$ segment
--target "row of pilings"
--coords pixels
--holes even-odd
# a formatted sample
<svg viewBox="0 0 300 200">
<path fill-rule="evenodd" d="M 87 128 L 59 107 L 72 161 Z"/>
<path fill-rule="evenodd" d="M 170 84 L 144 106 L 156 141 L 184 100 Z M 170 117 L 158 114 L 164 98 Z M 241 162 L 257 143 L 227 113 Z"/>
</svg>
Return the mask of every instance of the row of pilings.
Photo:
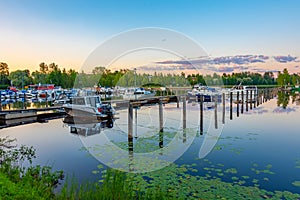
<svg viewBox="0 0 300 200">
<path fill-rule="evenodd" d="M 245 112 L 257 107 L 275 97 L 276 97 L 278 91 L 275 87 L 271 89 L 261 89 L 254 91 L 255 90 L 236 92 L 234 93 L 232 92 L 213 95 L 211 99 L 214 104 L 213 106 L 214 110 L 215 120 L 215 128 L 218 129 L 217 116 L 218 104 L 220 103 L 222 106 L 222 123 L 225 124 L 226 106 L 227 99 L 229 99 L 229 119 L 232 120 L 233 118 L 233 109 L 236 105 L 236 116 L 238 117 Z M 182 128 L 186 130 L 187 124 L 187 98 L 184 94 L 180 96 L 177 96 L 177 108 L 179 108 L 180 100 L 182 103 Z M 132 141 L 133 137 L 133 112 L 136 103 L 131 101 L 128 105 L 128 140 Z M 203 133 L 204 103 L 206 102 L 203 95 L 199 95 L 199 97 L 195 100 L 199 103 L 200 121 L 199 120 L 200 127 L 200 135 L 204 134 Z M 163 107 L 164 101 L 162 97 L 158 102 L 159 126 L 159 132 L 162 133 L 164 129 L 163 124 Z M 137 120 L 137 113 L 135 113 L 135 120 Z M 134 130 L 137 132 L 137 129 Z"/>
</svg>

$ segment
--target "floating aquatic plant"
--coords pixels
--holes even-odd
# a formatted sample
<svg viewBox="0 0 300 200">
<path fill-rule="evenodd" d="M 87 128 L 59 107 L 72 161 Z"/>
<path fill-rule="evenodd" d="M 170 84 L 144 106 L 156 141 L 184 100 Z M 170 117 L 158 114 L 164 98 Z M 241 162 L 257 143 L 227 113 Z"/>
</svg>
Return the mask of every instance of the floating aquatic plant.
<svg viewBox="0 0 300 200">
<path fill-rule="evenodd" d="M 293 185 L 297 187 L 300 187 L 300 181 L 296 181 L 292 182 Z"/>
</svg>

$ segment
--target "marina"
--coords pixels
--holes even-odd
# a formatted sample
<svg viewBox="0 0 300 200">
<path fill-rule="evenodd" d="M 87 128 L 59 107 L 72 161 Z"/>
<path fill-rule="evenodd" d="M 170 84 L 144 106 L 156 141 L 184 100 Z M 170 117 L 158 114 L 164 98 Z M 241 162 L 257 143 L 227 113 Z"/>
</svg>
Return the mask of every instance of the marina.
<svg viewBox="0 0 300 200">
<path fill-rule="evenodd" d="M 195 200 L 300 200 L 300 142 L 299 127 L 300 105 L 300 52 L 299 43 L 300 1 L 291 0 L 211 1 L 86 1 L 20 0 L 0 1 L 1 11 L 0 55 L 0 200 L 28 199 L 71 200 L 78 199 L 145 200 Z"/>
<path fill-rule="evenodd" d="M 189 144 L 185 153 L 173 162 L 179 165 L 185 165 L 194 170 L 188 173 L 195 174 L 212 179 L 217 178 L 233 184 L 240 184 L 248 186 L 254 186 L 271 191 L 275 190 L 297 192 L 299 188 L 293 184 L 297 180 L 294 175 L 298 169 L 297 159 L 299 159 L 297 148 L 299 141 L 293 118 L 299 115 L 299 107 L 290 99 L 287 108 L 283 109 L 280 97 L 285 93 L 268 91 L 269 96 L 259 96 L 260 101 L 251 107 L 247 104 L 235 104 L 225 99 L 224 103 L 213 102 L 217 105 L 213 109 L 206 106 L 209 102 L 190 102 L 184 97 L 180 97 L 179 109 L 176 102 L 166 104 L 162 103 L 140 106 L 137 110 L 130 106 L 126 109 L 118 109 L 118 116 L 113 127 L 109 128 L 100 122 L 94 123 L 70 123 L 66 116 L 62 116 L 62 118 L 49 120 L 45 123 L 36 123 L 26 124 L 1 130 L 1 137 L 9 136 L 16 138 L 20 144 L 34 145 L 37 150 L 38 158 L 34 162 L 38 164 L 52 163 L 54 169 L 63 169 L 69 174 L 74 174 L 81 181 L 87 178 L 91 180 L 97 180 L 98 176 L 92 173 L 99 164 L 112 167 L 113 163 L 117 158 L 110 154 L 103 143 L 104 136 L 125 151 L 127 157 L 139 160 L 139 152 L 157 151 L 161 152 L 156 156 L 162 156 L 169 153 L 165 148 L 171 145 L 172 138 L 178 136 L 171 152 L 176 153 L 176 146 L 182 148 Z M 127 164 L 128 170 L 141 170 L 137 164 L 129 159 Z M 101 146 L 102 158 L 96 156 L 98 153 L 91 149 L 94 145 Z M 110 155 L 109 159 L 112 163 L 102 159 L 106 151 Z M 286 127 L 293 131 L 285 132 Z M 273 153 L 280 149 L 280 154 Z M 275 122 L 276 126 L 269 126 Z M 82 147 L 88 151 L 81 151 Z M 79 158 L 82 164 L 77 163 Z M 283 126 L 281 121 L 285 122 Z"/>
</svg>

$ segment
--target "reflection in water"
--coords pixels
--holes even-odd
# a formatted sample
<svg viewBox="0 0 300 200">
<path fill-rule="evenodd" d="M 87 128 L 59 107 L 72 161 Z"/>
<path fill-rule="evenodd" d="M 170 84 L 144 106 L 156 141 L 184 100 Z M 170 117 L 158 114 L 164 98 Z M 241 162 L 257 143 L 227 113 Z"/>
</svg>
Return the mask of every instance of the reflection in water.
<svg viewBox="0 0 300 200">
<path fill-rule="evenodd" d="M 300 105 L 300 93 L 298 92 L 293 92 L 292 94 L 291 92 L 292 102 L 293 104 Z"/>
<path fill-rule="evenodd" d="M 278 91 L 277 105 L 278 107 L 282 105 L 283 108 L 285 109 L 287 106 L 289 102 L 290 97 L 290 93 L 286 91 Z"/>
<path fill-rule="evenodd" d="M 74 119 L 74 118 L 70 116 L 66 116 L 63 120 L 63 121 L 69 128 L 70 133 L 87 137 L 88 136 L 99 134 L 101 133 L 101 128 L 111 128 L 114 126 L 109 123 L 113 123 L 113 121 L 104 121 L 92 122 L 91 120 L 85 121 L 81 120 L 82 123 L 78 123 L 80 121 L 76 120 L 75 120 L 77 123 L 74 123 Z"/>
<path fill-rule="evenodd" d="M 298 92 L 282 91 L 278 91 L 277 105 L 279 108 L 282 104 L 282 108 L 286 109 L 290 101 L 291 100 L 292 100 L 291 103 L 294 104 L 299 105 L 300 103 L 300 94 Z"/>
<path fill-rule="evenodd" d="M 1 101 L 2 109 L 5 110 L 14 110 L 18 109 L 35 108 L 40 108 L 47 107 L 51 105 L 53 100 L 49 98 L 35 98 L 29 99 L 19 98 L 17 99 L 6 99 Z"/>
<path fill-rule="evenodd" d="M 84 124 L 76 125 L 74 124 L 69 126 L 70 133 L 78 135 L 85 136 L 85 137 L 97 134 L 100 134 L 101 130 L 101 123 L 97 123 L 99 124 Z"/>
</svg>

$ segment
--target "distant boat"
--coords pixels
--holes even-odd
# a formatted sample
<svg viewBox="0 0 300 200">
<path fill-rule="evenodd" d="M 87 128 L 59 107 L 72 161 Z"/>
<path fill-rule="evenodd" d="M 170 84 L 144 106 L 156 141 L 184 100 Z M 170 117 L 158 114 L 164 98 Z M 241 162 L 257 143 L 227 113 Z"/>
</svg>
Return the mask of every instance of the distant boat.
<svg viewBox="0 0 300 200">
<path fill-rule="evenodd" d="M 198 102 L 200 99 L 201 95 L 203 99 L 203 102 L 213 102 L 215 97 L 217 96 L 217 100 L 220 101 L 222 96 L 221 95 L 217 90 L 216 88 L 208 87 L 209 86 L 204 86 L 196 84 L 195 86 L 194 84 L 192 91 L 187 92 L 188 98 L 196 98 Z"/>
<path fill-rule="evenodd" d="M 147 98 L 155 96 L 155 92 L 149 91 L 150 90 L 146 90 L 143 88 L 129 88 L 128 90 L 127 88 L 123 96 L 124 101 L 125 100 L 136 99 L 140 99 Z"/>
<path fill-rule="evenodd" d="M 239 92 L 239 101 L 241 101 L 242 97 L 242 91 L 243 93 L 245 102 L 247 97 L 247 91 L 248 93 L 248 102 L 251 98 L 254 102 L 258 91 L 257 86 L 244 86 L 240 84 L 234 86 L 230 89 L 228 90 L 228 94 L 229 96 L 232 91 L 233 96 L 233 100 L 237 101 L 237 95 Z M 252 97 L 251 95 L 252 93 Z"/>
<path fill-rule="evenodd" d="M 90 117 L 95 118 L 101 120 L 111 120 L 114 118 L 115 112 L 114 108 L 109 104 L 102 104 L 100 96 L 81 96 L 79 97 L 73 97 L 71 103 L 65 104 L 64 103 L 63 108 L 67 114 L 73 117 L 81 117 L 88 118 Z"/>
</svg>

